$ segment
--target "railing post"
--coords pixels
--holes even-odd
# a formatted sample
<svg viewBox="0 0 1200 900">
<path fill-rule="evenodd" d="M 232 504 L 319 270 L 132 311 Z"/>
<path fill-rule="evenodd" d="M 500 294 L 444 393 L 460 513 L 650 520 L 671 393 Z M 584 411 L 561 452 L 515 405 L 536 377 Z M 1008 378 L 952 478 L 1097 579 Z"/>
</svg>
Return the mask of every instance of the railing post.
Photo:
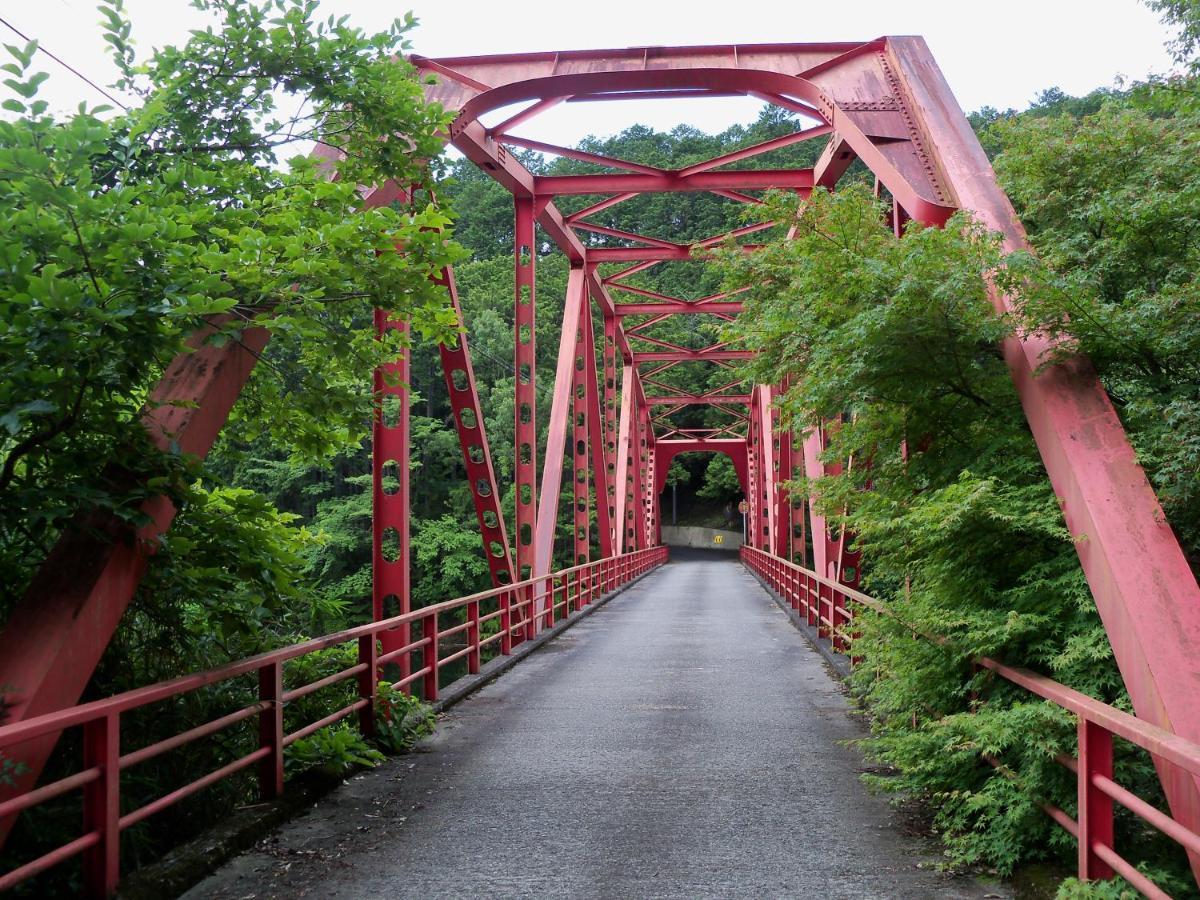
<svg viewBox="0 0 1200 900">
<path fill-rule="evenodd" d="M 1078 875 L 1081 880 L 1103 880 L 1113 877 L 1113 869 L 1095 854 L 1094 847 L 1099 844 L 1112 848 L 1114 833 L 1112 800 L 1094 785 L 1093 778 L 1097 775 L 1112 778 L 1112 734 L 1099 725 L 1080 717 L 1078 724 L 1078 757 L 1077 774 L 1078 796 Z"/>
<path fill-rule="evenodd" d="M 373 737 L 376 732 L 375 706 L 378 678 L 378 642 L 376 633 L 359 637 L 358 648 L 358 664 L 365 664 L 366 669 L 358 674 L 358 685 L 359 697 L 369 702 L 359 710 L 359 729 L 365 737 Z"/>
<path fill-rule="evenodd" d="M 283 703 L 283 683 L 282 662 L 274 661 L 259 669 L 259 699 L 268 705 L 259 713 L 259 740 L 261 748 L 268 748 L 271 752 L 259 762 L 258 772 L 260 793 L 263 800 L 276 799 L 283 794 L 284 773 L 283 740 L 284 736 Z"/>
<path fill-rule="evenodd" d="M 437 613 L 433 612 L 423 618 L 423 637 L 427 637 L 429 642 L 425 644 L 423 659 L 427 670 L 423 679 L 424 702 L 431 703 L 438 699 L 439 672 L 438 618 Z"/>
<path fill-rule="evenodd" d="M 524 641 L 532 640 L 537 635 L 537 623 L 535 615 L 536 605 L 536 583 L 530 583 L 521 589 L 525 600 L 523 619 L 524 619 Z"/>
<path fill-rule="evenodd" d="M 100 777 L 87 784 L 83 792 L 84 832 L 99 832 L 99 842 L 86 850 L 83 859 L 86 896 L 93 898 L 107 898 L 116 891 L 120 870 L 120 756 L 119 713 L 113 713 L 86 723 L 84 727 L 84 768 L 99 767 Z"/>
<path fill-rule="evenodd" d="M 501 635 L 500 642 L 502 655 L 510 655 L 512 650 L 512 615 L 511 606 L 512 590 L 506 590 L 500 594 L 499 600 L 500 608 L 500 619 Z"/>
<path fill-rule="evenodd" d="M 479 601 L 472 601 L 467 606 L 468 629 L 467 630 L 468 642 L 471 649 L 467 656 L 468 664 L 468 674 L 478 674 L 481 667 L 481 649 L 480 644 L 481 636 L 479 620 L 480 616 Z"/>
</svg>

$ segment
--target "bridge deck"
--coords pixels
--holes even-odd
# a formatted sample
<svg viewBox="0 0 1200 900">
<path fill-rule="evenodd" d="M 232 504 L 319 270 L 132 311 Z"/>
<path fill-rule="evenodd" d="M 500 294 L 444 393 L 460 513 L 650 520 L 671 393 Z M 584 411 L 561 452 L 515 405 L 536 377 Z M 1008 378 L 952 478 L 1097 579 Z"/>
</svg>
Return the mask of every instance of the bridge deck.
<svg viewBox="0 0 1200 900">
<path fill-rule="evenodd" d="M 839 742 L 861 734 L 835 681 L 755 580 L 731 557 L 682 559 L 651 575 L 450 712 L 425 752 L 400 758 L 354 780 L 252 852 L 234 861 L 186 896 L 191 897 L 547 896 L 656 897 L 995 897 L 983 885 L 917 868 L 929 851 L 903 833 L 882 799 L 869 795 L 857 779 L 863 760 Z"/>
</svg>

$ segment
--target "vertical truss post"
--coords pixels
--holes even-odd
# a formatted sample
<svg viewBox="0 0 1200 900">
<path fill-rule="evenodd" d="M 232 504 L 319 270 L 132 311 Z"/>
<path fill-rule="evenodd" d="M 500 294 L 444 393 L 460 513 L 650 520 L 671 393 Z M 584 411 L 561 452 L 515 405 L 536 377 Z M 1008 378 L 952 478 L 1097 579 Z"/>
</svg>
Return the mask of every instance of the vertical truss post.
<svg viewBox="0 0 1200 900">
<path fill-rule="evenodd" d="M 775 514 L 776 526 L 775 542 L 773 548 L 774 554 L 794 562 L 794 513 L 795 505 L 789 491 L 781 487 L 784 483 L 793 479 L 793 432 L 789 429 L 778 433 L 776 439 L 776 510 Z M 786 383 L 781 388 L 781 392 L 786 389 Z"/>
<path fill-rule="evenodd" d="M 648 440 L 646 469 L 644 475 L 645 490 L 649 499 L 648 506 L 648 531 L 647 546 L 661 546 L 661 494 L 656 488 L 656 481 L 655 477 L 657 452 L 653 426 L 648 419 L 647 430 Z"/>
<path fill-rule="evenodd" d="M 581 319 L 587 302 L 583 267 L 572 267 L 569 273 L 546 446 L 535 533 L 533 575 L 539 577 L 551 571 L 569 419 L 573 403 L 572 389 L 577 373 L 576 356 L 582 337 Z"/>
<path fill-rule="evenodd" d="M 622 516 L 618 515 L 618 496 L 622 490 L 622 483 L 617 474 L 618 446 L 617 355 L 617 336 L 620 323 L 616 315 L 605 315 L 604 324 L 603 363 L 603 407 L 602 464 L 607 480 L 606 496 L 597 499 L 602 506 L 608 507 L 609 529 L 607 536 L 607 550 L 604 549 L 605 534 L 601 536 L 602 555 L 610 556 L 619 553 L 617 538 L 622 529 Z"/>
<path fill-rule="evenodd" d="M 592 378 L 592 394 L 595 390 L 594 349 L 590 304 L 585 290 L 581 300 L 581 317 L 574 349 L 571 389 L 571 426 L 572 438 L 569 451 L 572 461 L 572 474 L 573 566 L 590 561 L 591 480 L 589 470 L 589 434 L 591 414 L 588 387 L 589 371 Z M 582 606 L 582 594 L 577 582 L 577 606 Z M 593 360 L 593 366 L 588 368 L 589 355 Z"/>
<path fill-rule="evenodd" d="M 493 587 L 513 582 L 513 564 L 507 531 L 499 503 L 499 492 L 473 370 L 465 326 L 454 346 L 442 344 L 439 348 L 442 367 L 467 479 L 472 495 L 485 555 L 489 566 Z M 437 282 L 447 289 L 456 316 L 460 324 L 464 322 L 457 294 L 453 271 L 446 267 Z"/>
<path fill-rule="evenodd" d="M 818 513 L 809 497 L 808 501 L 810 529 L 813 549 L 813 570 L 822 576 L 831 577 L 830 565 L 831 561 L 827 553 L 828 533 L 824 516 Z M 805 475 L 810 481 L 814 481 L 822 476 L 823 472 L 820 456 L 824 448 L 823 434 L 821 427 L 813 427 L 805 437 L 803 444 L 803 456 Z"/>
<path fill-rule="evenodd" d="M 615 452 L 609 452 L 607 444 L 609 432 L 607 406 L 601 406 L 601 394 L 597 381 L 597 369 L 592 318 L 590 314 L 584 316 L 585 337 L 584 344 L 585 371 L 584 378 L 587 426 L 597 517 L 599 555 L 603 558 L 613 555 L 614 537 L 614 487 L 615 475 L 614 462 Z M 607 357 L 609 343 L 606 330 L 604 352 Z M 612 442 L 614 451 L 616 439 L 614 435 Z M 607 370 L 605 374 L 607 394 Z"/>
<path fill-rule="evenodd" d="M 763 548 L 761 521 L 761 501 L 763 488 L 762 455 L 762 421 L 759 408 L 762 395 L 755 389 L 751 394 L 750 415 L 747 432 L 748 494 L 746 498 L 748 507 L 746 522 L 746 541 L 752 548 Z"/>
<path fill-rule="evenodd" d="M 760 385 L 755 388 L 758 399 L 757 407 L 760 420 L 758 430 L 760 491 L 759 502 L 759 527 L 761 534 L 759 546 L 769 550 L 775 546 L 777 529 L 776 512 L 776 503 L 778 490 L 775 457 L 775 441 L 771 386 Z"/>
<path fill-rule="evenodd" d="M 1078 829 L 1077 844 L 1079 878 L 1083 880 L 1103 880 L 1112 878 L 1115 874 L 1111 866 L 1101 859 L 1094 848 L 1098 845 L 1110 848 L 1114 846 L 1113 800 L 1095 785 L 1094 780 L 1097 775 L 1111 780 L 1113 773 L 1113 757 L 1112 734 L 1099 725 L 1080 716 L 1077 727 L 1078 743 L 1077 776 Z"/>
<path fill-rule="evenodd" d="M 651 492 L 646 484 L 649 440 L 649 420 L 647 410 L 635 395 L 635 415 L 638 426 L 635 453 L 636 467 L 635 476 L 635 489 L 637 520 L 634 524 L 636 535 L 636 549 L 644 549 L 648 544 L 648 528 L 649 516 L 648 507 L 651 500 Z"/>
<path fill-rule="evenodd" d="M 517 197 L 515 201 L 515 262 L 514 354 L 515 392 L 514 415 L 516 560 L 518 581 L 529 578 L 535 566 L 534 541 L 537 513 L 536 503 L 537 473 L 535 297 L 535 228 L 534 203 L 533 198 Z"/>
<path fill-rule="evenodd" d="M 410 611 L 410 400 L 411 352 L 407 345 L 396 360 L 378 367 L 374 374 L 375 406 L 372 440 L 372 564 L 373 582 L 372 613 L 376 621 Z M 379 337 L 394 332 L 409 338 L 408 320 L 392 317 L 378 308 L 375 312 L 375 327 Z M 385 653 L 409 644 L 410 626 L 406 623 L 394 630 L 381 633 L 381 642 Z M 402 678 L 410 672 L 409 654 L 402 654 L 399 660 Z"/>
<path fill-rule="evenodd" d="M 620 401 L 619 430 L 616 451 L 616 486 L 615 520 L 616 530 L 615 555 L 621 555 L 632 545 L 633 531 L 631 526 L 634 502 L 631 489 L 631 468 L 633 460 L 636 427 L 632 419 L 634 363 L 628 361 L 623 368 Z"/>
</svg>

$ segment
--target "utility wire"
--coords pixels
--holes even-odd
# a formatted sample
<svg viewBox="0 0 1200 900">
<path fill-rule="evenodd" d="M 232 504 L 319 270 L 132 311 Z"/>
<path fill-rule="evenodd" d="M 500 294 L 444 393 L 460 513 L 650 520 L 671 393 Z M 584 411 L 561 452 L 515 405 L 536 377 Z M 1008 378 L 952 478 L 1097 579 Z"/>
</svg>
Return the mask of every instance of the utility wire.
<svg viewBox="0 0 1200 900">
<path fill-rule="evenodd" d="M 129 107 L 82 73 L 46 48 L 38 41 L 37 49 L 105 97 L 124 111 L 129 112 Z M 0 23 L 28 43 L 34 41 L 6 20 L 0 17 Z"/>
</svg>

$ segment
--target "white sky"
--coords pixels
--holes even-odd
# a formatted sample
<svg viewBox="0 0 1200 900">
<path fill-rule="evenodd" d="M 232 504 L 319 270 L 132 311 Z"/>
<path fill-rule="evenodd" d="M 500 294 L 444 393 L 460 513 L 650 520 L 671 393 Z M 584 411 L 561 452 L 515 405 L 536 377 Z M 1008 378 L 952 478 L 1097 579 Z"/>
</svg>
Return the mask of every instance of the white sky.
<svg viewBox="0 0 1200 900">
<path fill-rule="evenodd" d="M 867 40 L 885 34 L 924 34 L 964 110 L 1028 106 L 1040 90 L 1056 85 L 1073 95 L 1171 68 L 1163 44 L 1168 35 L 1154 13 L 1136 0 L 750 0 L 667 2 L 663 0 L 603 0 L 574 4 L 556 0 L 501 2 L 497 0 L 322 0 L 322 13 L 350 14 L 353 23 L 372 31 L 410 7 L 422 23 L 412 35 L 415 52 L 430 56 L 653 45 Z M 610 135 L 635 122 L 666 129 L 682 122 L 713 132 L 753 119 L 761 103 L 746 99 L 577 104 L 560 106 L 520 129 L 525 136 L 572 145 L 588 134 Z M 115 77 L 104 51 L 93 0 L 0 0 L 0 16 L 103 85 Z M 185 0 L 126 0 L 140 54 L 157 45 L 182 42 L 200 19 Z M 37 66 L 52 75 L 42 94 L 57 109 L 104 101 L 83 83 L 42 55 Z M 0 27 L 2 42 L 17 42 L 14 35 Z M 536 12 L 536 18 L 522 19 L 524 9 Z"/>
</svg>

